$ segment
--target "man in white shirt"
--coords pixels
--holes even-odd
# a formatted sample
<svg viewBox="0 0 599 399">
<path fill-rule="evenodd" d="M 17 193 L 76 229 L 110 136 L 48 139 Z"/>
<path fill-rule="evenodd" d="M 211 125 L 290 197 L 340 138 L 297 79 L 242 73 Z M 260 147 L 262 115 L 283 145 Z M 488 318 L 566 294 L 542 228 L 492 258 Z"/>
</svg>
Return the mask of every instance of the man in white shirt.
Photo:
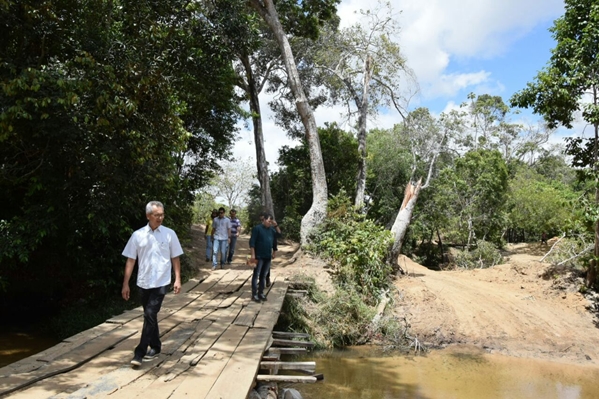
<svg viewBox="0 0 599 399">
<path fill-rule="evenodd" d="M 128 301 L 130 297 L 129 281 L 137 258 L 138 264 L 137 284 L 141 293 L 141 300 L 144 311 L 144 322 L 139 345 L 134 349 L 134 357 L 130 364 L 140 366 L 144 358 L 153 358 L 161 352 L 161 345 L 157 315 L 160 310 L 164 297 L 171 282 L 171 266 L 175 273 L 174 292 L 178 294 L 181 288 L 180 261 L 179 257 L 184 254 L 176 234 L 173 230 L 161 225 L 164 218 L 164 205 L 157 201 L 150 201 L 146 207 L 146 216 L 148 220 L 148 224 L 132 234 L 122 254 L 127 258 L 121 297 Z"/>
<path fill-rule="evenodd" d="M 220 251 L 220 268 L 222 269 L 226 261 L 228 245 L 230 241 L 231 233 L 231 223 L 229 218 L 225 216 L 225 209 L 221 207 L 216 218 L 213 219 L 212 239 L 213 243 L 213 265 L 212 269 L 215 270 L 218 264 L 218 255 Z"/>
</svg>

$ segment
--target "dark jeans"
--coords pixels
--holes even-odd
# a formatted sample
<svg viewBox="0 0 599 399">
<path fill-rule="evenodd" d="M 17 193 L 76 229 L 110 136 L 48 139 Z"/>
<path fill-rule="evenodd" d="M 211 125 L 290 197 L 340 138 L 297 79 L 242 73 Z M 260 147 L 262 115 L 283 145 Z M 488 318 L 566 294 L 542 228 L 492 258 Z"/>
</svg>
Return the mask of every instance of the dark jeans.
<svg viewBox="0 0 599 399">
<path fill-rule="evenodd" d="M 140 288 L 141 294 L 141 300 L 144 311 L 144 322 L 139 345 L 134 349 L 135 357 L 143 358 L 147 354 L 148 347 L 153 348 L 159 353 L 161 350 L 161 342 L 159 336 L 159 331 L 157 315 L 160 310 L 163 300 L 167 292 L 168 285 L 166 286 L 149 289 L 144 289 Z"/>
<path fill-rule="evenodd" d="M 257 259 L 257 264 L 253 271 L 252 282 L 252 296 L 259 295 L 263 295 L 264 288 L 265 284 L 265 276 L 269 273 L 270 269 L 271 261 L 271 257 L 266 259 Z"/>
<path fill-rule="evenodd" d="M 228 253 L 227 262 L 230 263 L 231 263 L 234 255 L 236 243 L 238 237 L 236 236 L 232 236 L 230 241 L 228 249 Z"/>
</svg>

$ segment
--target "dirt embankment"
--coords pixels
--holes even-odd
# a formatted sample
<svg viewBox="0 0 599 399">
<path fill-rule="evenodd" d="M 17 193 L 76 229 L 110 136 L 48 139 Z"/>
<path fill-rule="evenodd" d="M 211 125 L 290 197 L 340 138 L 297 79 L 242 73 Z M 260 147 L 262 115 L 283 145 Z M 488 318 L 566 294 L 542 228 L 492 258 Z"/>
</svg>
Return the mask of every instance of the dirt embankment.
<svg viewBox="0 0 599 399">
<path fill-rule="evenodd" d="M 402 264 L 410 277 L 397 280 L 396 285 L 404 297 L 395 311 L 407 315 L 414 331 L 420 339 L 436 346 L 458 343 L 473 344 L 493 352 L 520 357 L 529 357 L 583 364 L 599 365 L 599 326 L 592 302 L 577 291 L 583 280 L 553 272 L 549 264 L 539 262 L 548 247 L 535 244 L 519 244 L 508 247 L 506 263 L 487 269 L 434 272 L 406 258 L 402 258 Z"/>
<path fill-rule="evenodd" d="M 582 280 L 552 272 L 549 264 L 538 262 L 548 248 L 535 244 L 509 245 L 505 259 L 506 263 L 489 269 L 450 271 L 433 271 L 404 257 L 400 262 L 409 275 L 395 281 L 401 299 L 396 302 L 394 311 L 400 316 L 407 316 L 414 333 L 421 341 L 434 347 L 456 344 L 470 344 L 484 348 L 491 352 L 520 357 L 528 357 L 599 366 L 599 324 L 595 304 L 578 292 Z M 273 261 L 272 274 L 280 278 L 301 274 L 312 275 L 325 291 L 331 291 L 331 280 L 324 263 L 307 256 L 301 256 L 295 261 L 289 262 L 297 248 L 297 244 L 282 242 L 278 258 Z M 210 265 L 204 262 L 203 230 L 199 225 L 194 231 L 194 244 L 191 250 L 192 257 L 200 269 L 209 269 Z M 231 267 L 245 267 L 243 258 L 249 251 L 247 234 L 238 239 L 236 257 Z"/>
</svg>

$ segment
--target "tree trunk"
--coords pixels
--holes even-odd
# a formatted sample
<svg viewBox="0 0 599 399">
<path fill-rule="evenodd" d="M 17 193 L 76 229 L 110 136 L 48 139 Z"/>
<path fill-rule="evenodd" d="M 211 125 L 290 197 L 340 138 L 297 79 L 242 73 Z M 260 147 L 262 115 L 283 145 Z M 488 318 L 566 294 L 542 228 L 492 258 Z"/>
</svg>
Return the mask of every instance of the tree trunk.
<svg viewBox="0 0 599 399">
<path fill-rule="evenodd" d="M 306 137 L 309 149 L 312 181 L 313 199 L 311 207 L 301 221 L 300 235 L 302 247 L 307 243 L 310 232 L 323 221 L 326 216 L 328 193 L 324 166 L 317 128 L 315 119 L 302 87 L 292 51 L 289 42 L 280 22 L 273 0 L 250 0 L 250 4 L 255 8 L 271 29 L 281 50 L 288 75 L 290 87 L 295 99 L 297 108 L 306 131 Z"/>
<path fill-rule="evenodd" d="M 366 143 L 367 125 L 368 103 L 368 94 L 371 75 L 371 56 L 367 55 L 364 65 L 364 72 L 362 98 L 355 98 L 356 104 L 359 111 L 358 128 L 358 136 L 357 134 L 358 143 L 359 161 L 356 186 L 355 205 L 358 208 L 362 208 L 364 201 L 367 166 L 366 161 L 367 156 Z"/>
<path fill-rule="evenodd" d="M 390 252 L 391 262 L 397 275 L 403 273 L 403 271 L 399 265 L 398 260 L 401 251 L 402 243 L 410 223 L 413 212 L 421 187 L 421 179 L 416 184 L 410 183 L 407 184 L 404 194 L 404 198 L 396 219 L 391 229 L 391 231 L 394 237 L 394 242 Z"/>
<path fill-rule="evenodd" d="M 271 194 L 267 160 L 265 155 L 262 123 L 258 89 L 252 69 L 249 56 L 240 56 L 240 59 L 245 68 L 248 86 L 247 87 L 249 100 L 250 110 L 252 114 L 252 120 L 254 132 L 254 138 L 256 153 L 257 172 L 261 190 L 261 200 L 263 211 L 270 213 L 275 219 L 274 208 Z"/>
</svg>

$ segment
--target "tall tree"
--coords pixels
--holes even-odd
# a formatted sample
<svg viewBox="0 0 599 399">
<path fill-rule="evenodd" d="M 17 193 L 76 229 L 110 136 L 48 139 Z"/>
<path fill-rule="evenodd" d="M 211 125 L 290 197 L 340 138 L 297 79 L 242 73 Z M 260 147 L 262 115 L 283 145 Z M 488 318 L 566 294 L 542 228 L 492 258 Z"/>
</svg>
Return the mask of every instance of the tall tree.
<svg viewBox="0 0 599 399">
<path fill-rule="evenodd" d="M 315 44 L 311 62 L 328 77 L 324 81 L 331 94 L 331 101 L 335 103 L 340 102 L 346 106 L 348 120 L 357 115 L 357 137 L 359 145 L 360 162 L 356 178 L 355 205 L 361 208 L 364 204 L 367 170 L 367 122 L 369 117 L 376 115 L 380 106 L 390 106 L 395 108 L 403 119 L 407 115 L 408 98 L 401 93 L 416 87 L 411 71 L 408 67 L 399 45 L 395 40 L 400 31 L 390 3 L 379 2 L 372 10 L 361 11 L 363 22 L 338 31 L 334 26 L 328 28 Z"/>
<path fill-rule="evenodd" d="M 534 112 L 543 116 L 550 127 L 554 128 L 560 125 L 571 128 L 577 112 L 582 111 L 582 118 L 594 128 L 594 138 L 592 142 L 592 160 L 587 164 L 592 170 L 595 177 L 595 205 L 599 207 L 599 70 L 599 3 L 592 0 L 565 0 L 565 14 L 556 20 L 550 30 L 557 43 L 545 68 L 539 72 L 532 83 L 528 83 L 526 88 L 515 94 L 511 99 L 511 105 L 521 107 L 532 108 Z M 594 257 L 589 264 L 586 283 L 589 287 L 597 284 L 597 271 L 599 255 L 599 218 L 594 223 Z"/>
<path fill-rule="evenodd" d="M 293 53 L 273 0 L 250 0 L 250 4 L 265 21 L 273 33 L 281 51 L 289 80 L 290 89 L 294 96 L 297 109 L 303 123 L 310 154 L 313 198 L 312 205 L 302 219 L 301 228 L 301 242 L 303 246 L 307 243 L 310 232 L 323 221 L 326 215 L 327 199 L 327 187 L 323 160 L 316 123 L 312 109 L 304 92 Z M 307 23 L 315 20 L 319 22 L 329 18 L 335 11 L 338 0 L 314 0 L 297 2 L 293 1 L 282 2 L 277 5 L 289 11 L 295 11 L 297 24 L 302 29 L 318 30 L 317 25 Z M 319 12 L 316 14 L 309 11 L 315 9 Z M 308 19 L 307 22 L 302 19 Z"/>
</svg>

